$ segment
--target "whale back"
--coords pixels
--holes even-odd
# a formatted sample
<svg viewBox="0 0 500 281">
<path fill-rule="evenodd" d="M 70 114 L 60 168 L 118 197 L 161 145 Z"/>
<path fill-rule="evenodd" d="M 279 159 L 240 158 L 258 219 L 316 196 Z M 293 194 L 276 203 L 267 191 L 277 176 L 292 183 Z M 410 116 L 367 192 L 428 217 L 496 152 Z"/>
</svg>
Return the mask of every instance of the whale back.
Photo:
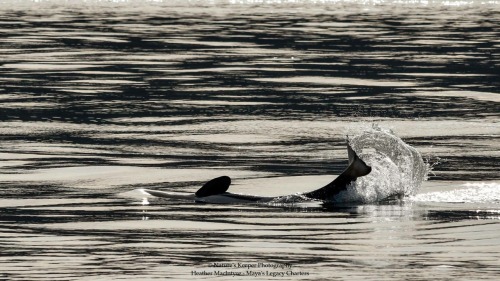
<svg viewBox="0 0 500 281">
<path fill-rule="evenodd" d="M 231 181 L 230 177 L 226 176 L 222 176 L 213 179 L 204 184 L 195 194 L 198 197 L 203 197 L 221 194 L 226 192 L 228 189 L 231 183 Z"/>
<path fill-rule="evenodd" d="M 347 143 L 348 158 L 349 165 L 337 178 L 327 185 L 314 191 L 301 194 L 312 199 L 324 200 L 328 201 L 329 200 L 342 191 L 347 189 L 347 186 L 358 178 L 366 175 L 371 172 L 371 167 L 366 164 L 363 160 L 359 158 L 355 151 Z M 270 199 L 268 198 L 263 198 L 256 196 L 249 196 L 252 198 L 244 198 L 240 195 L 235 195 L 225 192 L 228 190 L 232 180 L 227 176 L 222 176 L 213 179 L 204 184 L 194 195 L 198 198 L 207 197 L 215 195 L 219 195 L 223 194 L 227 197 L 232 197 L 233 199 L 244 199 L 244 201 L 259 201 L 263 199 Z M 235 196 L 239 198 L 234 198 Z"/>
</svg>

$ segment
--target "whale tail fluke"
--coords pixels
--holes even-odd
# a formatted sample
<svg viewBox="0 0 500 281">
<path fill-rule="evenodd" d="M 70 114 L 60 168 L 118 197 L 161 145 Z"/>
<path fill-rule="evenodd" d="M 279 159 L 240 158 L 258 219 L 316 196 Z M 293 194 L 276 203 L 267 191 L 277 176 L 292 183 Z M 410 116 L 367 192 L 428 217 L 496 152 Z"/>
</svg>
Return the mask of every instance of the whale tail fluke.
<svg viewBox="0 0 500 281">
<path fill-rule="evenodd" d="M 362 159 L 360 159 L 353 149 L 347 144 L 348 155 L 349 161 L 349 166 L 333 181 L 327 185 L 321 188 L 311 192 L 306 193 L 302 194 L 307 197 L 312 199 L 325 200 L 329 200 L 342 191 L 347 189 L 347 186 L 358 178 L 369 174 L 371 171 L 371 167 L 366 164 Z"/>
<path fill-rule="evenodd" d="M 371 172 L 371 167 L 366 164 L 363 160 L 361 160 L 349 144 L 347 144 L 348 156 L 349 160 L 349 164 L 348 168 L 344 171 L 348 171 L 353 177 L 359 177 L 367 175 Z"/>
<path fill-rule="evenodd" d="M 356 159 L 358 159 L 358 156 L 357 155 L 349 144 L 350 143 L 347 143 L 348 157 L 348 162 L 350 166 Z"/>
</svg>

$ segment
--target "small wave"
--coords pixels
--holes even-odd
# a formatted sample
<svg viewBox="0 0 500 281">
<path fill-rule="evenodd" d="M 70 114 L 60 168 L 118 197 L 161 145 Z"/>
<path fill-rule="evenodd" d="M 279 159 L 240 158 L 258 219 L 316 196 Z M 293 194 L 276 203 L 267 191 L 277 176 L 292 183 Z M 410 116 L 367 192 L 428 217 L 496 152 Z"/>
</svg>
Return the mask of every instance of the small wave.
<svg viewBox="0 0 500 281">
<path fill-rule="evenodd" d="M 417 192 L 424 180 L 426 180 L 429 169 L 429 165 L 424 162 L 419 152 L 414 148 L 406 143 L 398 137 L 391 131 L 380 127 L 375 124 L 368 128 L 361 129 L 361 131 L 349 137 L 349 142 L 360 158 L 372 167 L 372 171 L 369 175 L 359 178 L 355 182 L 348 186 L 347 190 L 335 197 L 335 202 L 359 202 L 364 203 L 379 202 L 391 197 L 405 197 L 413 195 Z"/>
<path fill-rule="evenodd" d="M 310 202 L 311 200 L 311 198 L 309 198 L 299 193 L 295 194 L 283 196 L 282 196 L 275 198 L 271 201 L 266 204 L 268 204 L 272 205 L 279 204 L 292 204 L 299 203 Z"/>
<path fill-rule="evenodd" d="M 463 185 L 463 188 L 447 191 L 423 193 L 424 194 L 418 194 L 409 198 L 411 201 L 424 202 L 436 202 L 459 203 L 500 203 L 500 183 L 488 183 L 480 182 L 478 183 L 468 183 Z"/>
</svg>

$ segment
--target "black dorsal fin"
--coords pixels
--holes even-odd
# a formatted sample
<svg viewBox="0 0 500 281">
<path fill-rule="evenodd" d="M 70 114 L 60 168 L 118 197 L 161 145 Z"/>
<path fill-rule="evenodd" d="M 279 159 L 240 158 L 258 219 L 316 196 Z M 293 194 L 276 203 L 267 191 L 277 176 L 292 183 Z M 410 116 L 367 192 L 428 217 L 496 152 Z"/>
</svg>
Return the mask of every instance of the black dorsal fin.
<svg viewBox="0 0 500 281">
<path fill-rule="evenodd" d="M 225 193 L 228 189 L 231 183 L 231 181 L 230 177 L 226 176 L 222 176 L 213 179 L 204 184 L 195 194 L 198 197 L 203 197 Z"/>
</svg>

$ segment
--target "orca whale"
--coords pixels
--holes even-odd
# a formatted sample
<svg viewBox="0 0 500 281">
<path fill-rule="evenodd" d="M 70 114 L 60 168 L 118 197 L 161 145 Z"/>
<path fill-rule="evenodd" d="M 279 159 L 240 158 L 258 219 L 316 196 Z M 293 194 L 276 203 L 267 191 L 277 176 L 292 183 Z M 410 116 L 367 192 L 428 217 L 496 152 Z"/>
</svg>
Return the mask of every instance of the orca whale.
<svg viewBox="0 0 500 281">
<path fill-rule="evenodd" d="M 143 191 L 152 196 L 176 199 L 193 200 L 196 202 L 205 203 L 266 203 L 283 197 L 285 196 L 274 197 L 270 197 L 241 194 L 227 192 L 231 183 L 230 177 L 226 176 L 222 176 L 213 179 L 204 184 L 195 194 L 187 194 L 167 192 L 155 190 L 145 189 Z M 347 143 L 348 159 L 348 167 L 336 178 L 330 183 L 323 187 L 313 191 L 299 194 L 307 199 L 325 201 L 325 202 L 332 201 L 337 194 L 346 189 L 349 184 L 353 182 L 359 177 L 367 175 L 371 172 L 371 167 L 366 164 L 362 159 L 360 159 L 353 149 Z"/>
</svg>

